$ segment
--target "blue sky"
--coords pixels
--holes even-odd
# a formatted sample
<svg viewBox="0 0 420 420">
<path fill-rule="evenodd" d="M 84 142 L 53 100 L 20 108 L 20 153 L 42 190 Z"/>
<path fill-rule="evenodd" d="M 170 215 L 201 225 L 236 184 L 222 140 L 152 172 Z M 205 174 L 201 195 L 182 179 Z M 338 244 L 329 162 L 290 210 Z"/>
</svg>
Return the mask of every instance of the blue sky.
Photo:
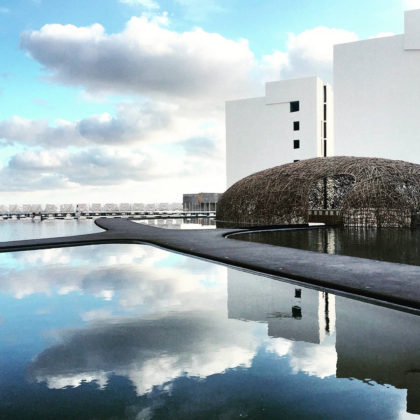
<svg viewBox="0 0 420 420">
<path fill-rule="evenodd" d="M 72 0 L 0 0 L 1 67 L 0 72 L 0 196 L 1 203 L 123 201 L 180 201 L 183 192 L 220 191 L 224 190 L 224 100 L 262 94 L 264 81 L 310 75 L 317 75 L 330 81 L 332 44 L 376 36 L 381 33 L 403 33 L 403 9 L 420 7 L 420 0 L 319 1 L 289 0 Z"/>
</svg>

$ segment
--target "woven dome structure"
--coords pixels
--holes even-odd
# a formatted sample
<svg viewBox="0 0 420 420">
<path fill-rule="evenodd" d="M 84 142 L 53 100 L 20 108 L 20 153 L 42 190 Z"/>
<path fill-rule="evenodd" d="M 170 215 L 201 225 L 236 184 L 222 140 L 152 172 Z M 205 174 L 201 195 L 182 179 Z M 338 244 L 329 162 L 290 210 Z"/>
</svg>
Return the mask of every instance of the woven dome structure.
<svg viewBox="0 0 420 420">
<path fill-rule="evenodd" d="M 410 226 L 412 217 L 420 208 L 420 165 L 401 161 L 376 158 L 344 157 L 329 157 L 304 160 L 279 166 L 255 173 L 237 182 L 224 193 L 218 204 L 217 211 L 217 219 L 226 222 L 251 225 L 294 224 L 308 222 L 309 211 L 320 209 L 331 209 L 338 213 L 345 225 L 395 227 Z"/>
</svg>

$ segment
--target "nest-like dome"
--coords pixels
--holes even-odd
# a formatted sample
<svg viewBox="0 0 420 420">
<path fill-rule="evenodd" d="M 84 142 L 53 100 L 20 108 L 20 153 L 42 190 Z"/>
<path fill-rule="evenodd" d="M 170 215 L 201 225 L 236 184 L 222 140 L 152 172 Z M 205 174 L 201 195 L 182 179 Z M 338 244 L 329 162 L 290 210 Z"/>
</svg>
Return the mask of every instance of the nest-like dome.
<svg viewBox="0 0 420 420">
<path fill-rule="evenodd" d="M 401 161 L 376 158 L 344 157 L 329 157 L 304 160 L 279 166 L 255 173 L 237 182 L 224 193 L 217 206 L 217 219 L 222 221 L 255 225 L 307 223 L 309 210 L 320 209 L 334 209 L 338 211 L 346 224 L 385 226 L 407 226 L 412 214 L 420 209 L 420 165 Z"/>
</svg>

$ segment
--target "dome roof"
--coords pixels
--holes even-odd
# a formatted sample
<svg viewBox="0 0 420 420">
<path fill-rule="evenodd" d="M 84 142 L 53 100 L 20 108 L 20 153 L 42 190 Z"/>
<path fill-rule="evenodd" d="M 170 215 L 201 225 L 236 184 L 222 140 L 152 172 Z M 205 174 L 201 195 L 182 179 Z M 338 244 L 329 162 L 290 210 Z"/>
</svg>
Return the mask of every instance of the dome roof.
<svg viewBox="0 0 420 420">
<path fill-rule="evenodd" d="M 233 185 L 224 193 L 217 206 L 217 219 L 223 221 L 256 225 L 307 223 L 309 209 L 336 209 L 344 219 L 354 217 L 374 217 L 377 226 L 405 226 L 407 217 L 420 208 L 420 165 L 402 161 L 376 158 L 346 157 L 329 157 L 304 160 L 275 167 L 247 176 Z"/>
</svg>

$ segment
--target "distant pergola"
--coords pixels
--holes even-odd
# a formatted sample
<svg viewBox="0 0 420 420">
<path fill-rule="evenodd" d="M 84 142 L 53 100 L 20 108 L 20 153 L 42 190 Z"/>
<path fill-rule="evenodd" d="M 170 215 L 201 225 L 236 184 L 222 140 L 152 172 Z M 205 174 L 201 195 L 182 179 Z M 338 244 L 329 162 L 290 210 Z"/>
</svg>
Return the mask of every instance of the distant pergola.
<svg viewBox="0 0 420 420">
<path fill-rule="evenodd" d="M 401 161 L 376 158 L 344 157 L 329 157 L 304 160 L 271 168 L 251 175 L 237 182 L 224 193 L 218 204 L 217 215 L 218 220 L 234 223 L 250 225 L 297 224 L 308 222 L 308 214 L 314 210 L 334 210 L 340 217 L 345 225 L 387 227 L 402 227 L 411 226 L 412 216 L 420 210 L 420 165 Z"/>
</svg>

